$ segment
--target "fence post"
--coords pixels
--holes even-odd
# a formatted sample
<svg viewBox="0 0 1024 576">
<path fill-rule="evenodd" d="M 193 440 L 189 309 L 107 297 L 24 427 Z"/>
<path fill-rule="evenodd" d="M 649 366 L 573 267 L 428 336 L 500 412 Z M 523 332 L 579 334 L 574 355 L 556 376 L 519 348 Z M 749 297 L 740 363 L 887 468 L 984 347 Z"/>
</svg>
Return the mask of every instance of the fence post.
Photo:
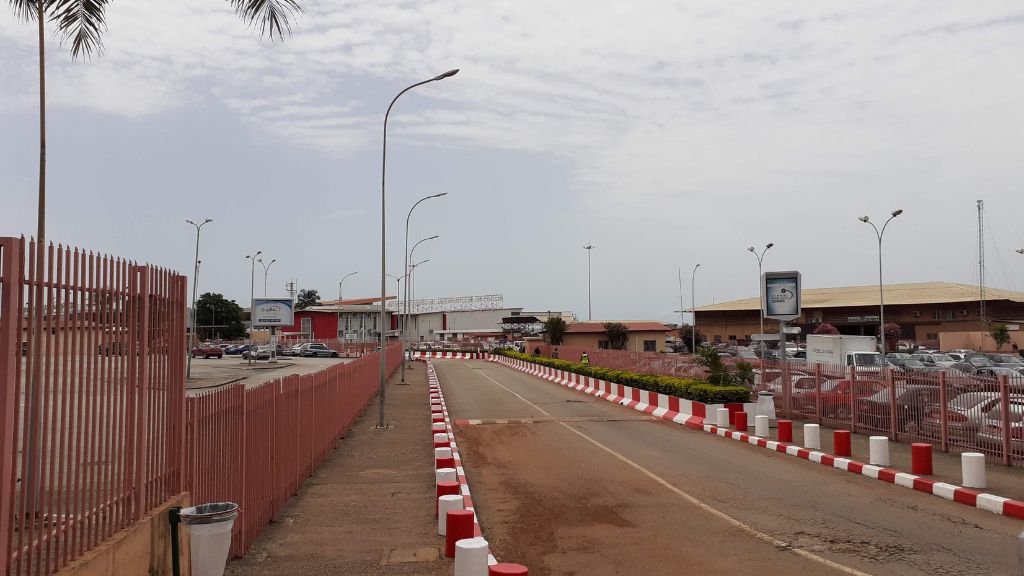
<svg viewBox="0 0 1024 576">
<path fill-rule="evenodd" d="M 939 387 L 940 417 L 940 448 L 942 452 L 948 452 L 948 392 L 945 372 L 938 373 Z"/>
<path fill-rule="evenodd" d="M 822 373 L 822 364 L 815 364 L 815 417 L 816 423 L 820 425 L 822 421 L 821 412 L 821 395 Z"/>
<path fill-rule="evenodd" d="M 790 375 L 789 364 L 784 344 L 783 343 L 782 358 L 780 368 L 781 385 L 783 393 L 784 414 L 787 419 L 792 417 L 791 402 L 792 392 L 792 379 Z M 780 325 L 780 333 L 781 331 L 781 323 Z"/>
<path fill-rule="evenodd" d="M 1000 406 L 1002 437 L 1002 464 L 1009 466 L 1011 463 L 1011 433 L 1009 415 L 1009 407 L 1008 378 L 1006 374 L 999 375 Z"/>
<path fill-rule="evenodd" d="M 0 239 L 0 257 L 2 261 L 0 272 L 0 576 L 6 576 L 10 551 L 8 547 L 12 528 L 14 497 L 13 485 L 10 481 L 16 449 L 15 445 L 17 437 L 14 425 L 16 408 L 18 400 L 15 395 L 17 375 L 20 369 L 22 321 L 23 316 L 20 301 L 24 279 L 23 255 L 20 242 L 13 238 Z"/>
<path fill-rule="evenodd" d="M 891 370 L 886 369 L 883 365 L 885 375 L 884 380 L 884 384 L 888 389 L 889 402 L 890 406 L 890 438 L 894 441 L 898 441 L 898 431 L 897 400 L 893 377 Z"/>
<path fill-rule="evenodd" d="M 849 400 L 850 428 L 856 434 L 856 404 L 855 397 L 857 378 L 856 367 L 850 364 L 849 369 L 850 379 L 848 392 Z"/>
<path fill-rule="evenodd" d="M 137 324 L 131 328 L 137 331 L 137 354 L 131 361 L 137 363 L 136 404 L 133 408 L 137 415 L 135 437 L 135 457 L 133 479 L 133 502 L 132 519 L 140 520 L 145 510 L 145 501 L 146 483 L 145 478 L 147 455 L 149 396 L 149 368 L 148 364 L 149 342 L 149 323 L 150 309 L 149 294 L 150 268 L 146 266 L 133 266 L 133 274 L 139 274 L 137 301 Z"/>
</svg>

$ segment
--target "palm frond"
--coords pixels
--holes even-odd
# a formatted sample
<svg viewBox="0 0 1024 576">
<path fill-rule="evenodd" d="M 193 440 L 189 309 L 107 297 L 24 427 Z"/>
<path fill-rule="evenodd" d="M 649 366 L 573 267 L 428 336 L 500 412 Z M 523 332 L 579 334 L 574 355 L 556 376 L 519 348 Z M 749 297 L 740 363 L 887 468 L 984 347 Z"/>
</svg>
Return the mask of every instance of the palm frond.
<svg viewBox="0 0 1024 576">
<path fill-rule="evenodd" d="M 236 13 L 248 24 L 254 26 L 258 24 L 261 36 L 266 36 L 272 40 L 276 38 L 282 40 L 286 34 L 290 36 L 293 17 L 302 12 L 297 0 L 228 0 Z"/>
<path fill-rule="evenodd" d="M 72 56 L 76 58 L 83 54 L 89 56 L 102 50 L 102 33 L 106 30 L 105 19 L 105 11 L 111 0 L 48 0 L 49 20 L 54 23 L 62 37 L 62 42 L 70 41 Z"/>
<path fill-rule="evenodd" d="M 36 2 L 35 0 L 8 0 L 17 18 L 29 21 L 34 21 L 37 13 Z"/>
</svg>

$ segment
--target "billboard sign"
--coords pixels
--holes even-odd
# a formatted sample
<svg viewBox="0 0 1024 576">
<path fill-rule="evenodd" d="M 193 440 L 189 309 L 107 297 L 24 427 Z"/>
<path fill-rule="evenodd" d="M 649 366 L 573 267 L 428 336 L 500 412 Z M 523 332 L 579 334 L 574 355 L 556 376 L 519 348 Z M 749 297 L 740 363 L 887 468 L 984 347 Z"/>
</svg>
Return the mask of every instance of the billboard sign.
<svg viewBox="0 0 1024 576">
<path fill-rule="evenodd" d="M 761 285 L 763 308 L 764 318 L 784 321 L 796 319 L 801 315 L 801 277 L 799 272 L 795 271 L 787 272 L 763 272 Z"/>
<path fill-rule="evenodd" d="M 294 322 L 294 301 L 290 298 L 254 298 L 251 317 L 251 327 L 258 328 L 292 326 Z"/>
</svg>

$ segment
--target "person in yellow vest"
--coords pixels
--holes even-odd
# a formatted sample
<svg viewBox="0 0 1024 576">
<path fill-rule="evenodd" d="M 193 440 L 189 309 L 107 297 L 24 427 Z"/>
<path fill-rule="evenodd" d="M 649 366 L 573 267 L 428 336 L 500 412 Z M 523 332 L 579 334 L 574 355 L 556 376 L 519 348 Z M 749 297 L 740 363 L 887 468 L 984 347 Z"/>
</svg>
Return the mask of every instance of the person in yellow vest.
<svg viewBox="0 0 1024 576">
<path fill-rule="evenodd" d="M 585 352 L 583 353 L 582 353 L 580 362 L 583 364 L 588 364 L 590 363 L 588 354 Z"/>
</svg>

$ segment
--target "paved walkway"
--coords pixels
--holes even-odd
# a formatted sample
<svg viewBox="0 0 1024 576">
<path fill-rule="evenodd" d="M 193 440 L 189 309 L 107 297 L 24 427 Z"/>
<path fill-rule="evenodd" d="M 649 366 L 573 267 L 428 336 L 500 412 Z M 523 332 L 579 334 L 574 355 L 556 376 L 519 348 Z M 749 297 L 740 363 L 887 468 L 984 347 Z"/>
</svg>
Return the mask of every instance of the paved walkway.
<svg viewBox="0 0 1024 576">
<path fill-rule="evenodd" d="M 443 539 L 436 534 L 436 521 L 433 515 L 434 490 L 433 455 L 425 366 L 414 361 L 411 373 L 407 373 L 408 386 L 398 386 L 396 377 L 387 387 L 386 420 L 391 426 L 385 431 L 375 430 L 379 405 L 375 401 L 335 451 L 283 510 L 277 523 L 269 525 L 246 557 L 230 561 L 226 574 L 251 576 L 343 574 L 392 575 L 448 575 L 451 570 L 451 561 L 438 558 L 443 554 Z"/>
</svg>

